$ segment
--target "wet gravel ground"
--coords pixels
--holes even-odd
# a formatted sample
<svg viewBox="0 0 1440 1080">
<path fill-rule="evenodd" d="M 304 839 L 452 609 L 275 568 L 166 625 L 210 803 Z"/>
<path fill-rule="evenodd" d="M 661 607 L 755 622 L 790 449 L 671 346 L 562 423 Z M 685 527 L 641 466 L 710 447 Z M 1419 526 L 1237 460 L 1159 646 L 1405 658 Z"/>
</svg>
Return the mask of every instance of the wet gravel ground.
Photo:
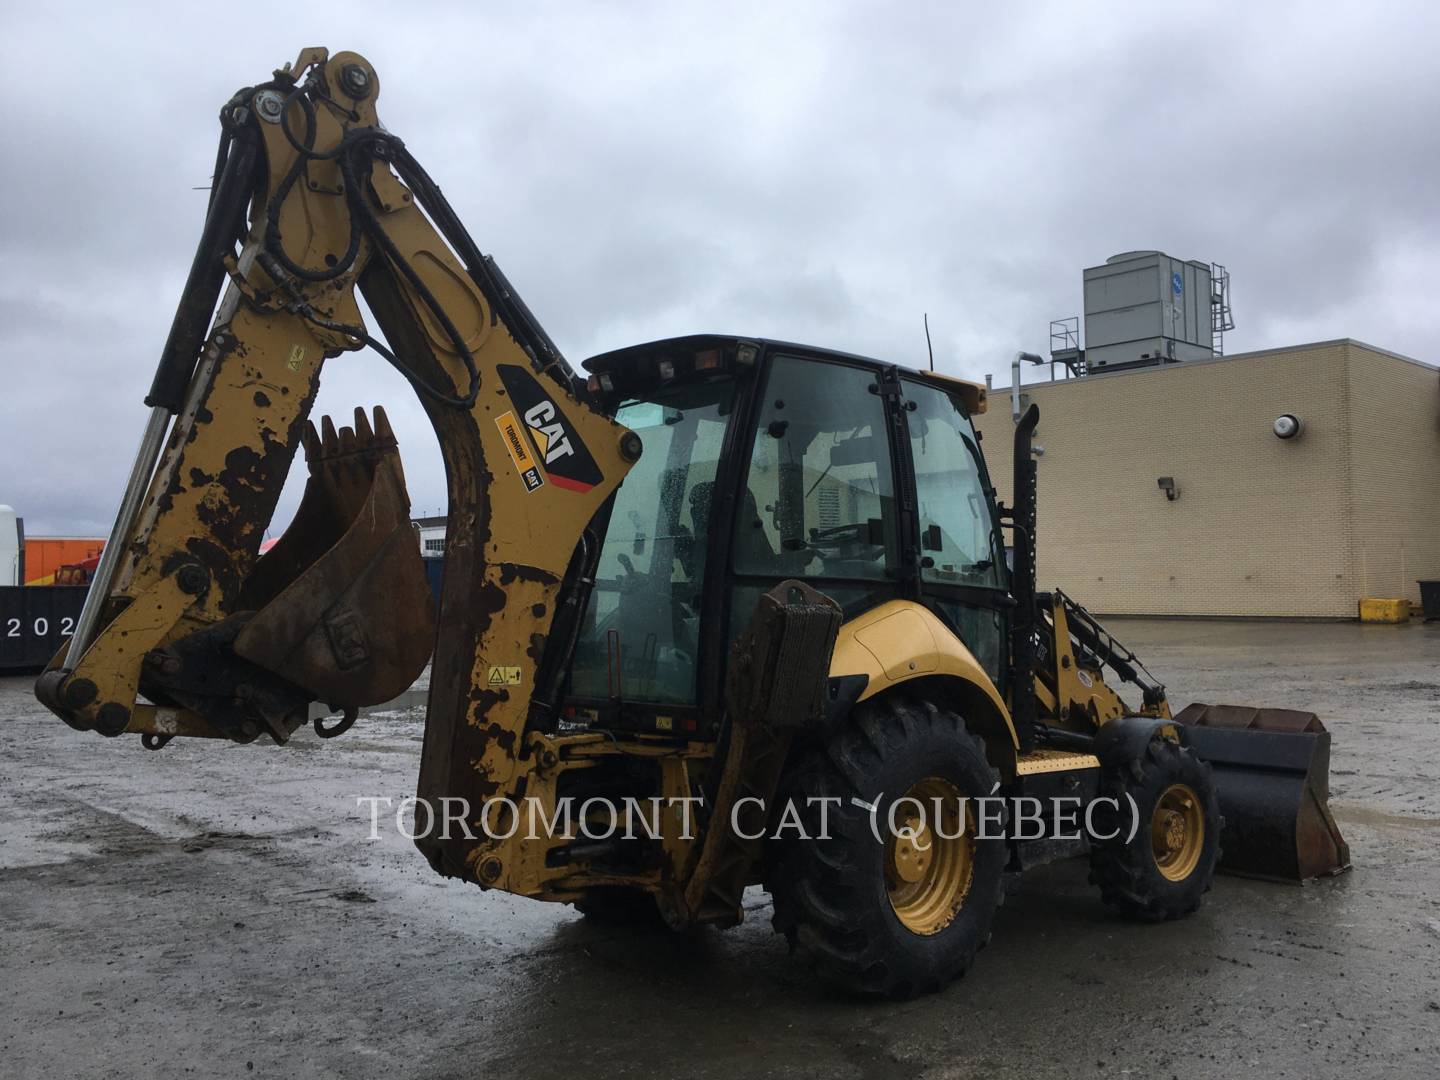
<svg viewBox="0 0 1440 1080">
<path fill-rule="evenodd" d="M 412 846 L 391 829 L 374 842 L 356 795 L 402 796 L 413 790 L 421 733 L 419 713 L 399 707 L 367 716 L 346 738 L 323 744 L 307 731 L 285 748 L 235 747 L 180 740 L 159 754 L 71 731 L 35 704 L 26 679 L 0 679 L 0 1074 L 10 1077 L 683 1077 L 1345 1077 L 1437 1075 L 1440 1053 L 1440 627 L 1117 620 L 1113 628 L 1169 686 L 1176 705 L 1195 700 L 1281 705 L 1318 711 L 1334 733 L 1331 800 L 1357 864 L 1351 875 L 1299 889 L 1221 877 L 1200 914 L 1179 923 L 1143 927 L 1119 921 L 1100 905 L 1077 862 L 1041 868 L 1016 885 L 972 974 L 942 994 L 899 1005 L 856 1003 L 817 988 L 770 930 L 767 897 L 752 890 L 743 927 L 688 935 L 587 926 L 571 909 L 529 902 L 434 877 Z"/>
</svg>

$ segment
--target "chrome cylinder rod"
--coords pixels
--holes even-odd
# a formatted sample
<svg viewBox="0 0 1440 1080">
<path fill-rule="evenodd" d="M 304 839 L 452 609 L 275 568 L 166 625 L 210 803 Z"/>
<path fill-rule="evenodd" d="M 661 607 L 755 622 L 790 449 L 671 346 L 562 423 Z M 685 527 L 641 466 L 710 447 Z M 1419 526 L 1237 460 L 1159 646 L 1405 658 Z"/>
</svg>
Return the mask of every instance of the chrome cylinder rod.
<svg viewBox="0 0 1440 1080">
<path fill-rule="evenodd" d="M 109 597 L 126 542 L 146 493 L 168 430 L 171 414 L 164 406 L 153 406 L 125 490 L 113 529 L 103 550 L 68 648 L 65 668 L 73 670 L 93 640 L 102 608 Z"/>
</svg>

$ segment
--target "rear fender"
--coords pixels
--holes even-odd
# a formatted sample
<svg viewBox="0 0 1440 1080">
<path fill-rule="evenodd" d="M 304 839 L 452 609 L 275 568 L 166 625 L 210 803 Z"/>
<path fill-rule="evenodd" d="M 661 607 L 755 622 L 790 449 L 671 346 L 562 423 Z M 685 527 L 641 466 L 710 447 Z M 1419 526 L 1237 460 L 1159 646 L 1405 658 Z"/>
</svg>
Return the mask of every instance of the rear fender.
<svg viewBox="0 0 1440 1080">
<path fill-rule="evenodd" d="M 915 601 L 897 600 L 886 603 L 842 624 L 830 662 L 830 682 L 833 697 L 856 704 L 901 687 L 913 696 L 952 708 L 963 716 L 969 728 L 984 739 L 989 760 L 1007 778 L 1014 776 L 1018 738 L 1004 699 L 974 654 L 932 613 Z"/>
</svg>

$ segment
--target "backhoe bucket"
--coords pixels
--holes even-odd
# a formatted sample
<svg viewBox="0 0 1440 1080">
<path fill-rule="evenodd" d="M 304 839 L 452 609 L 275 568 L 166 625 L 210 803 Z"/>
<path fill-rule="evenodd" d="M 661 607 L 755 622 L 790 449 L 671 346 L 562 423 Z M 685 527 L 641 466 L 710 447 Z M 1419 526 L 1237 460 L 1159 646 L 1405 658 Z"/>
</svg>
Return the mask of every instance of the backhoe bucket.
<svg viewBox="0 0 1440 1080">
<path fill-rule="evenodd" d="M 355 427 L 336 430 L 329 417 L 323 417 L 320 434 L 309 425 L 303 444 L 311 473 L 296 517 L 279 541 L 257 564 L 242 590 L 239 607 L 256 612 L 235 640 L 235 653 L 278 674 L 333 708 L 349 708 L 388 702 L 408 688 L 423 669 L 434 644 L 435 607 L 409 514 L 409 504 L 395 438 L 382 409 L 376 408 L 373 429 L 363 409 L 355 409 Z"/>
<path fill-rule="evenodd" d="M 1330 736 L 1315 714 L 1293 710 L 1190 704 L 1174 718 L 1184 727 L 1185 743 L 1200 757 L 1211 764 L 1224 825 L 1221 837 L 1220 871 L 1271 880 L 1300 882 L 1350 869 L 1350 852 L 1328 807 Z"/>
</svg>

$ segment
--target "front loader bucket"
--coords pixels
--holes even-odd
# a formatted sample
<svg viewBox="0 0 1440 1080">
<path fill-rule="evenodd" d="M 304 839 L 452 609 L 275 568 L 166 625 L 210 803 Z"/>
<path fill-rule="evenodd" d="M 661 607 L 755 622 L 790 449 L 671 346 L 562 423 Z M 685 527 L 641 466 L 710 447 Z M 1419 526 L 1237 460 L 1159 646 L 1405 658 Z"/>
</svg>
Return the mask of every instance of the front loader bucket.
<svg viewBox="0 0 1440 1080">
<path fill-rule="evenodd" d="M 1184 728 L 1185 743 L 1212 766 L 1223 822 L 1220 871 L 1272 880 L 1300 882 L 1350 869 L 1350 852 L 1328 808 L 1330 736 L 1315 714 L 1293 710 L 1198 704 L 1191 704 L 1174 717 Z"/>
<path fill-rule="evenodd" d="M 335 429 L 329 417 L 323 418 L 320 434 L 309 426 L 304 442 L 310 476 L 295 519 L 275 546 L 259 561 L 241 592 L 240 607 L 256 612 L 235 640 L 234 651 L 338 709 L 390 702 L 412 684 L 429 658 L 434 642 L 434 605 L 409 512 L 409 503 L 395 439 L 382 409 L 376 408 L 373 428 L 363 410 L 356 409 L 354 427 Z"/>
</svg>

